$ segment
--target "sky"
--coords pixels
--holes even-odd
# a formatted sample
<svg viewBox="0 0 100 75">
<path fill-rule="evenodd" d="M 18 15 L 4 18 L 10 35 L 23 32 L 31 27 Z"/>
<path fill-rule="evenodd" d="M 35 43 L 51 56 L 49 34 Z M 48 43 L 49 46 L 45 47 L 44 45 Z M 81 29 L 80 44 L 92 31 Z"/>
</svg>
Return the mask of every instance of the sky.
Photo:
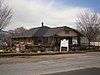
<svg viewBox="0 0 100 75">
<path fill-rule="evenodd" d="M 77 26 L 75 24 L 77 16 L 80 12 L 87 10 L 91 11 L 89 12 L 95 11 L 99 13 L 100 13 L 100 9 L 99 11 L 100 5 L 100 0 L 6 0 L 6 1 L 9 5 L 9 6 L 12 10 L 13 16 L 11 22 L 4 30 L 14 30 L 16 28 L 20 27 L 24 27 L 28 29 L 41 26 L 41 22 L 44 22 L 44 26 L 54 27 L 63 26 L 68 26 L 74 28 Z"/>
</svg>

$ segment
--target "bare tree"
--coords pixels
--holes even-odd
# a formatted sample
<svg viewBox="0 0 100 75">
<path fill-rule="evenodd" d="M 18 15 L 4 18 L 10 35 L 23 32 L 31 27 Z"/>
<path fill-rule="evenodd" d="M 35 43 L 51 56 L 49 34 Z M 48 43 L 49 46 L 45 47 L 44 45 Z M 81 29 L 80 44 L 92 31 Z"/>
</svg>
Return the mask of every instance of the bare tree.
<svg viewBox="0 0 100 75">
<path fill-rule="evenodd" d="M 2 29 L 6 27 L 8 24 L 9 26 L 9 23 L 12 17 L 12 13 L 10 8 L 9 7 L 5 2 L 4 4 L 4 0 L 0 0 L 0 29 Z"/>
<path fill-rule="evenodd" d="M 94 12 L 85 11 L 81 13 L 77 16 L 77 20 L 76 24 L 78 28 L 87 38 L 89 42 L 89 50 L 90 48 L 90 43 L 96 36 L 97 38 L 98 32 L 99 34 L 100 24 L 100 15 L 99 17 L 98 13 Z"/>
<path fill-rule="evenodd" d="M 15 29 L 15 34 L 18 34 L 23 32 L 27 30 L 27 29 L 23 27 L 20 27 Z"/>
<path fill-rule="evenodd" d="M 23 27 L 19 27 L 19 28 L 14 29 L 16 30 L 10 30 L 8 31 L 14 35 L 20 34 L 21 33 L 27 30 L 27 29 Z"/>
</svg>

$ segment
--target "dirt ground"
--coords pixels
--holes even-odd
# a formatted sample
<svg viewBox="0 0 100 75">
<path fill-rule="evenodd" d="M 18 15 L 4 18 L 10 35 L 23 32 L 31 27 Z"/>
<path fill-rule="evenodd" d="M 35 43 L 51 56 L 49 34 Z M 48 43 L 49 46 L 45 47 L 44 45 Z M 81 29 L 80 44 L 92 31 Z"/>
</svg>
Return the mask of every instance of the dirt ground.
<svg viewBox="0 0 100 75">
<path fill-rule="evenodd" d="M 27 63 L 25 62 L 32 63 L 36 63 L 41 61 L 52 60 L 58 60 L 63 58 L 64 60 L 64 58 L 67 59 L 71 59 L 75 58 L 73 59 L 77 58 L 75 59 L 82 57 L 96 56 L 100 56 L 100 52 L 89 52 L 85 53 L 81 53 L 73 54 L 68 54 L 54 55 L 47 55 L 33 56 L 20 56 L 12 57 L 0 58 L 0 65 L 3 64 L 7 64 L 20 63 Z"/>
</svg>

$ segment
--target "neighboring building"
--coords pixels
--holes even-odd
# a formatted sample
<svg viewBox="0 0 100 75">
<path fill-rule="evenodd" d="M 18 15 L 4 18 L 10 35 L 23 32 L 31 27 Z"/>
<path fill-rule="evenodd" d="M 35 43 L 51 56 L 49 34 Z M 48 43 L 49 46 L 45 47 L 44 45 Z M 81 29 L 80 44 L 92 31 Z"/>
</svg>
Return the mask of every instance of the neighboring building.
<svg viewBox="0 0 100 75">
<path fill-rule="evenodd" d="M 59 27 L 52 28 L 45 26 L 44 27 L 42 23 L 42 27 L 33 28 L 22 33 L 16 36 L 13 36 L 12 40 L 13 40 L 14 45 L 16 45 L 16 50 L 18 51 L 25 50 L 23 51 L 31 49 L 32 51 L 41 50 L 60 50 L 60 43 L 62 39 L 70 40 L 69 41 L 69 45 L 71 50 L 71 45 L 74 44 L 80 45 L 81 41 L 81 37 L 84 36 L 76 30 L 68 27 L 67 26 Z M 20 49 L 19 47 L 20 45 Z"/>
<path fill-rule="evenodd" d="M 6 31 L 4 31 L 0 29 L 0 39 L 5 40 L 6 35 L 7 36 L 10 36 L 10 33 Z"/>
<path fill-rule="evenodd" d="M 2 40 L 6 42 L 10 45 L 11 43 L 11 34 L 10 33 L 6 31 L 0 30 L 0 40 Z"/>
<path fill-rule="evenodd" d="M 97 37 L 93 40 L 90 42 L 90 45 L 94 48 L 92 49 L 100 50 L 100 32 Z"/>
<path fill-rule="evenodd" d="M 9 33 L 6 31 L 0 30 L 0 51 L 1 49 L 0 53 L 2 50 L 3 52 L 7 49 L 6 48 L 10 42 L 11 39 L 8 37 L 10 37 L 10 33 Z"/>
</svg>

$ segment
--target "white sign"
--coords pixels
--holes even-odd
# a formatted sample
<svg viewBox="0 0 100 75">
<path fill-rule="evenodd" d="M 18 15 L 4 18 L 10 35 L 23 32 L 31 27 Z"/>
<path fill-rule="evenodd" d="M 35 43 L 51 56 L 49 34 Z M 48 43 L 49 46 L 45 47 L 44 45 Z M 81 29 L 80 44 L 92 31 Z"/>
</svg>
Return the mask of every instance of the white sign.
<svg viewBox="0 0 100 75">
<path fill-rule="evenodd" d="M 61 48 L 64 47 L 66 47 L 68 52 L 69 50 L 69 42 L 68 44 L 69 41 L 65 39 L 64 39 L 62 41 L 61 39 L 60 50 L 61 53 Z"/>
</svg>

